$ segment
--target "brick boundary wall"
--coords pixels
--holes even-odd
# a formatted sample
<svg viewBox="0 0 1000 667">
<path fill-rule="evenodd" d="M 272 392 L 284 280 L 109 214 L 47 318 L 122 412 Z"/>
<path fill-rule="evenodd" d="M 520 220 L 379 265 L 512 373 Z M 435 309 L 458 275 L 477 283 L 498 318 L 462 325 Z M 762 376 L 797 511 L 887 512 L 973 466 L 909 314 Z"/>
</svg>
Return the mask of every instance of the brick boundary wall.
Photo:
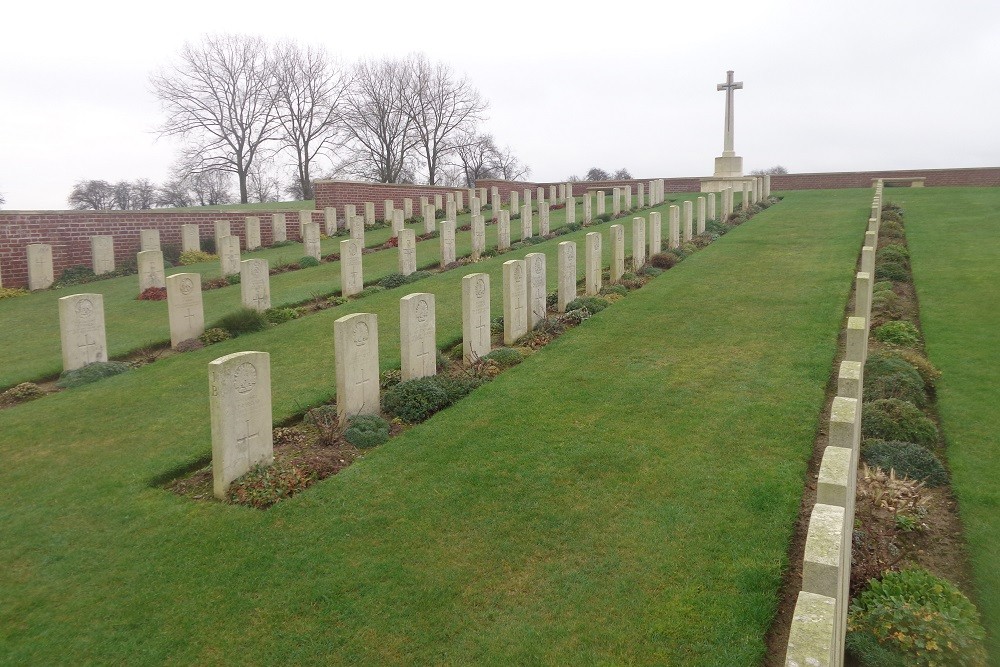
<svg viewBox="0 0 1000 667">
<path fill-rule="evenodd" d="M 872 179 L 885 178 L 924 177 L 926 187 L 1000 187 L 1000 167 L 981 168 L 934 169 L 920 170 L 894 170 L 851 172 L 801 173 L 795 174 L 771 175 L 771 190 L 837 189 L 850 188 L 872 188 Z"/>
</svg>

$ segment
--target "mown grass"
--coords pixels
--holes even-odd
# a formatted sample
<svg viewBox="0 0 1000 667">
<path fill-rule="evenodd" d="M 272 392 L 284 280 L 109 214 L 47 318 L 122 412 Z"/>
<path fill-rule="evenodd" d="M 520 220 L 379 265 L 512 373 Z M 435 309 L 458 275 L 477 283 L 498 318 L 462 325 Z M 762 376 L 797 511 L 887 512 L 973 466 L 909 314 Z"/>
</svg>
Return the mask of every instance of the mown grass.
<svg viewBox="0 0 1000 667">
<path fill-rule="evenodd" d="M 865 219 L 870 191 L 797 193 L 569 333 L 462 402 L 372 452 L 347 470 L 266 512 L 181 498 L 153 486 L 151 481 L 205 459 L 210 450 L 205 364 L 215 356 L 247 348 L 271 352 L 276 422 L 333 392 L 332 321 L 352 309 L 379 313 L 382 367 L 398 364 L 398 299 L 412 288 L 405 287 L 196 352 L 177 356 L 99 383 L 0 412 L 0 641 L 7 661 L 30 664 L 85 663 L 593 664 L 597 663 L 759 665 L 778 587 Z M 485 269 L 499 286 L 500 264 L 528 249 L 421 281 L 418 290 L 437 293 L 438 341 L 459 339 L 461 275 Z M 554 253 L 556 240 L 530 249 Z"/>
<path fill-rule="evenodd" d="M 1000 366 L 1000 291 L 1000 215 L 1000 188 L 952 188 L 925 190 L 887 190 L 887 199 L 901 204 L 906 211 L 907 235 L 916 290 L 919 298 L 921 323 L 929 357 L 944 373 L 938 384 L 938 406 L 947 444 L 953 485 L 973 564 L 977 600 L 990 636 L 989 648 L 994 664 L 1000 664 L 1000 483 L 1000 458 L 996 457 L 1000 417 L 997 373 Z"/>
<path fill-rule="evenodd" d="M 162 344 L 169 341 L 166 301 L 137 301 L 138 277 L 133 275 L 38 292 L 22 297 L 0 301 L 0 318 L 14 325 L 0 327 L 0 390 L 21 382 L 55 376 L 62 370 L 57 303 L 58 297 L 88 292 L 103 294 L 108 350 L 111 356 L 125 355 L 141 347 Z M 340 289 L 340 262 L 329 262 L 316 267 L 271 276 L 272 307 L 291 305 Z M 206 325 L 241 308 L 240 286 L 236 285 L 203 292 Z M 398 270 L 398 250 L 391 249 L 364 256 L 364 275 L 367 284 Z M 244 252 L 242 258 L 266 258 L 271 266 L 298 261 L 303 255 L 302 244 L 297 243 L 288 246 Z M 418 242 L 417 256 L 420 267 L 438 266 L 440 260 L 439 239 Z M 219 261 L 170 268 L 165 273 L 198 272 L 208 279 L 222 275 Z M 391 237 L 391 229 L 381 228 L 366 232 L 366 245 L 373 247 L 382 244 Z M 461 256 L 471 253 L 471 231 L 456 233 L 457 254 Z M 343 236 L 322 240 L 322 253 L 338 252 Z M 565 210 L 550 212 L 550 226 L 553 230 L 565 225 Z M 497 243 L 497 225 L 489 225 L 487 229 L 487 247 Z M 520 220 L 512 222 L 512 240 L 520 240 Z M 460 226 L 469 222 L 469 214 L 457 217 Z M 582 205 L 577 205 L 577 221 L 581 220 Z M 582 245 L 578 258 L 581 268 L 584 256 Z M 422 234 L 422 222 L 411 226 Z M 533 228 L 538 229 L 537 212 Z M 665 212 L 668 204 L 657 209 Z"/>
</svg>

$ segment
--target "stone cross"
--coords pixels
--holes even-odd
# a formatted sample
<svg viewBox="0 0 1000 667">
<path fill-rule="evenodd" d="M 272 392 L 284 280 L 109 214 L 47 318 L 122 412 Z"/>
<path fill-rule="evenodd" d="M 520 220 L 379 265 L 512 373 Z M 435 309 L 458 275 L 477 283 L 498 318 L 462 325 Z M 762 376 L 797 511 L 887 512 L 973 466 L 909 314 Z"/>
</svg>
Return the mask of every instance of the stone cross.
<svg viewBox="0 0 1000 667">
<path fill-rule="evenodd" d="M 94 293 L 86 293 L 63 297 L 58 300 L 58 306 L 63 366 L 63 372 L 80 368 L 90 363 L 108 361 L 107 355 L 103 300 L 103 295 Z"/>
<path fill-rule="evenodd" d="M 565 241 L 559 243 L 557 252 L 558 260 L 558 292 L 557 309 L 560 314 L 566 312 L 566 305 L 576 298 L 576 278 L 577 274 L 576 255 L 576 242 Z"/>
<path fill-rule="evenodd" d="M 546 317 L 547 305 L 546 301 L 547 287 L 546 255 L 542 253 L 528 253 L 525 257 L 526 272 L 527 306 L 527 324 L 528 330 L 532 330 Z"/>
<path fill-rule="evenodd" d="M 261 245 L 261 238 L 260 221 L 259 217 L 246 217 L 245 222 L 246 248 L 248 251 L 258 249 Z"/>
<path fill-rule="evenodd" d="M 269 265 L 267 259 L 251 259 L 240 261 L 240 272 L 241 300 L 244 307 L 263 312 L 271 308 L 269 281 Z"/>
<path fill-rule="evenodd" d="M 197 273 L 177 273 L 166 278 L 168 320 L 171 343 L 171 348 L 176 348 L 181 342 L 199 337 L 205 331 L 201 281 L 201 275 Z"/>
<path fill-rule="evenodd" d="M 724 147 L 723 156 L 731 156 L 735 155 L 734 148 L 734 104 L 733 91 L 743 88 L 743 82 L 733 82 L 733 77 L 734 71 L 730 70 L 727 73 L 727 79 L 725 83 L 717 84 L 717 91 L 726 91 L 725 127 L 724 134 Z"/>
<path fill-rule="evenodd" d="M 356 239 L 342 240 L 340 246 L 340 256 L 341 288 L 342 296 L 347 297 L 361 292 L 363 288 L 362 257 L 362 243 Z"/>
<path fill-rule="evenodd" d="M 625 253 L 624 226 L 620 224 L 610 226 L 610 237 L 612 249 L 612 257 L 610 277 L 611 283 L 618 283 L 625 272 Z"/>
<path fill-rule="evenodd" d="M 335 320 L 334 328 L 336 390 L 336 401 L 339 420 L 343 423 L 350 417 L 363 414 L 379 414 L 379 372 L 377 315 L 370 313 L 355 313 Z"/>
<path fill-rule="evenodd" d="M 528 331 L 527 309 L 526 264 L 525 260 L 510 260 L 503 263 L 503 294 L 504 316 L 504 345 L 511 345 Z"/>
<path fill-rule="evenodd" d="M 435 315 L 435 295 L 431 293 L 413 293 L 400 298 L 401 379 L 405 381 L 435 375 L 437 355 Z"/>
<path fill-rule="evenodd" d="M 403 229 L 399 231 L 398 244 L 398 253 L 399 251 L 398 266 L 399 272 L 406 277 L 416 271 L 416 261 L 415 230 L 411 229 Z"/>
<path fill-rule="evenodd" d="M 632 244 L 633 271 L 637 272 L 646 262 L 646 222 L 644 218 L 640 217 L 633 217 Z"/>
<path fill-rule="evenodd" d="M 601 289 L 602 285 L 602 235 L 598 232 L 591 232 L 586 235 L 585 274 L 585 294 L 589 296 L 597 295 Z"/>
<path fill-rule="evenodd" d="M 137 259 L 140 287 L 140 293 L 151 287 L 165 287 L 163 256 L 161 251 L 142 251 L 137 254 Z"/>
<path fill-rule="evenodd" d="M 269 466 L 273 461 L 271 390 L 269 353 L 248 350 L 224 356 L 209 363 L 213 488 L 216 498 L 224 498 L 231 483 L 258 464 Z"/>
<path fill-rule="evenodd" d="M 473 273 L 462 277 L 463 339 L 463 359 L 466 366 L 474 363 L 489 353 L 491 346 L 490 315 L 490 278 L 488 273 Z"/>
</svg>

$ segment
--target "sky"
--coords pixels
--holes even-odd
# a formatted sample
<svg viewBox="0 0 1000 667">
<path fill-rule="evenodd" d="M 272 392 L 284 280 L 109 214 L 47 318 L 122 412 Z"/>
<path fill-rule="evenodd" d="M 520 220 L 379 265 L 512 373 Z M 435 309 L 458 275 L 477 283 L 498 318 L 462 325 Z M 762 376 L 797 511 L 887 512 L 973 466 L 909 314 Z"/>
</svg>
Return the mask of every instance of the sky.
<svg viewBox="0 0 1000 667">
<path fill-rule="evenodd" d="M 715 91 L 730 68 L 745 87 L 735 93 L 735 148 L 747 171 L 781 165 L 793 172 L 1000 166 L 1000 2 L 757 0 L 753 2 L 643 3 L 444 2 L 308 3 L 172 1 L 166 4 L 103 2 L 7 2 L 0 51 L 0 190 L 7 210 L 67 208 L 66 197 L 79 179 L 165 181 L 179 146 L 156 133 L 163 116 L 149 86 L 149 74 L 175 61 L 184 41 L 197 42 L 210 33 L 241 33 L 321 45 L 344 62 L 421 52 L 468 75 L 490 104 L 486 129 L 530 166 L 534 181 L 562 180 L 597 166 L 611 171 L 625 166 L 637 178 L 711 175 L 714 157 L 722 152 L 725 93 Z"/>
</svg>

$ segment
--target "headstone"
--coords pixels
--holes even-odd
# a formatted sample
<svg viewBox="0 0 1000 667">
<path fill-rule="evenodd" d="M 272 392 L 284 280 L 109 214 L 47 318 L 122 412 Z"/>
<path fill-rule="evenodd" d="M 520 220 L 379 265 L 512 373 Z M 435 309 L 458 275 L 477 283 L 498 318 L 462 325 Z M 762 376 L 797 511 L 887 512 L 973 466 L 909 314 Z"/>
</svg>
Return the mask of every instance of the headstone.
<svg viewBox="0 0 1000 667">
<path fill-rule="evenodd" d="M 443 209 L 443 196 L 437 193 L 434 197 L 434 202 L 435 212 Z"/>
<path fill-rule="evenodd" d="M 502 206 L 502 202 L 500 196 L 498 188 L 494 185 L 490 190 L 490 196 L 489 203 L 494 212 L 498 210 Z M 485 199 L 481 199 L 481 205 L 486 205 L 487 203 Z M 474 193 L 478 191 L 473 190 Z"/>
<path fill-rule="evenodd" d="M 465 208 L 464 203 L 464 195 L 462 190 L 457 190 L 454 194 L 456 202 L 457 209 L 460 211 L 464 211 Z"/>
<path fill-rule="evenodd" d="M 557 189 L 555 185 L 550 185 L 549 187 L 548 202 L 550 206 L 558 203 L 557 193 Z"/>
<path fill-rule="evenodd" d="M 199 232 L 199 226 L 196 224 L 185 224 L 181 226 L 182 246 L 182 252 L 201 251 Z"/>
<path fill-rule="evenodd" d="M 473 261 L 478 261 L 486 249 L 486 242 L 485 221 L 482 215 L 477 216 L 473 216 L 471 222 L 471 253 Z"/>
<path fill-rule="evenodd" d="M 521 206 L 521 240 L 533 237 L 533 219 L 531 205 L 527 203 Z"/>
<path fill-rule="evenodd" d="M 419 198 L 419 212 L 422 217 L 425 213 L 426 209 L 430 202 L 428 197 L 424 196 Z"/>
<path fill-rule="evenodd" d="M 299 235 L 299 239 L 304 241 L 305 235 L 305 225 L 312 222 L 312 211 L 299 211 L 298 214 L 299 222 L 298 227 Z"/>
<path fill-rule="evenodd" d="M 287 230 L 285 214 L 281 213 L 272 214 L 272 243 L 279 243 L 287 241 Z"/>
<path fill-rule="evenodd" d="M 536 190 L 536 195 L 537 203 L 540 204 L 545 201 L 545 186 L 538 186 Z"/>
<path fill-rule="evenodd" d="M 245 221 L 246 249 L 249 251 L 257 249 L 261 247 L 261 238 L 260 221 L 259 217 L 247 217 Z"/>
<path fill-rule="evenodd" d="M 431 293 L 415 293 L 404 296 L 400 300 L 401 379 L 405 381 L 435 375 L 437 359 L 435 313 L 435 295 Z"/>
<path fill-rule="evenodd" d="M 771 176 L 766 174 L 763 178 L 763 196 L 765 199 L 770 197 L 771 191 Z"/>
<path fill-rule="evenodd" d="M 436 211 L 434 206 L 428 203 L 428 206 L 423 209 L 423 219 L 424 227 L 423 225 L 424 234 L 430 234 L 434 232 L 436 228 Z"/>
<path fill-rule="evenodd" d="M 668 249 L 680 248 L 680 208 L 676 205 L 669 206 L 669 224 Z"/>
<path fill-rule="evenodd" d="M 349 297 L 362 291 L 363 287 L 362 256 L 362 243 L 356 239 L 341 240 L 340 248 L 341 289 L 343 297 Z"/>
<path fill-rule="evenodd" d="M 650 256 L 658 254 L 662 251 L 662 221 L 660 212 L 651 212 L 649 215 L 649 252 Z"/>
<path fill-rule="evenodd" d="M 549 217 L 550 213 L 548 202 L 540 201 L 538 205 L 539 217 L 539 235 L 544 237 L 550 235 L 550 221 Z"/>
<path fill-rule="evenodd" d="M 589 192 L 582 195 L 583 207 L 583 225 L 590 225 L 593 221 L 593 194 Z"/>
<path fill-rule="evenodd" d="M 165 281 L 163 257 L 162 252 L 158 251 L 142 251 L 137 254 L 137 260 L 140 290 L 140 293 L 152 287 L 156 287 L 161 288 L 165 287 Z"/>
<path fill-rule="evenodd" d="M 379 414 L 379 368 L 377 315 L 372 313 L 356 313 L 339 318 L 334 322 L 336 393 L 337 413 L 342 424 L 355 415 Z"/>
<path fill-rule="evenodd" d="M 689 242 L 693 237 L 693 209 L 692 202 L 688 200 L 685 200 L 682 205 L 683 229 L 683 239 L 685 243 Z"/>
<path fill-rule="evenodd" d="M 219 252 L 221 240 L 223 238 L 231 235 L 231 226 L 229 221 L 214 221 L 214 238 L 216 245 L 216 251 Z M 152 249 L 159 249 L 159 247 L 155 248 L 149 248 Z M 157 238 L 157 247 L 159 242 Z"/>
<path fill-rule="evenodd" d="M 576 201 L 575 196 L 567 196 L 565 210 L 565 221 L 567 225 L 574 224 L 576 216 L 575 213 Z"/>
<path fill-rule="evenodd" d="M 270 377 L 270 358 L 267 352 L 247 351 L 223 356 L 209 363 L 213 485 L 214 495 L 223 500 L 231 483 L 257 465 L 270 466 L 273 462 L 272 417 Z"/>
<path fill-rule="evenodd" d="M 487 200 L 487 189 L 484 187 L 478 189 L 480 201 L 485 203 Z"/>
<path fill-rule="evenodd" d="M 637 208 L 643 208 L 646 206 L 645 199 L 645 186 L 643 183 L 637 184 Z"/>
<path fill-rule="evenodd" d="M 624 226 L 620 224 L 610 226 L 610 237 L 612 249 L 612 258 L 610 276 L 611 283 L 618 283 L 625 271 L 625 253 Z"/>
<path fill-rule="evenodd" d="M 546 254 L 542 253 L 529 253 L 525 256 L 526 274 L 528 329 L 533 331 L 537 324 L 545 319 L 547 308 L 546 300 L 547 290 Z"/>
<path fill-rule="evenodd" d="M 646 222 L 644 218 L 640 217 L 633 217 L 632 244 L 633 271 L 637 272 L 646 262 Z"/>
<path fill-rule="evenodd" d="M 490 278 L 488 273 L 474 273 L 463 276 L 462 283 L 463 330 L 463 360 L 466 365 L 470 365 L 489 354 L 491 346 L 490 297 Z"/>
<path fill-rule="evenodd" d="M 271 303 L 269 281 L 269 264 L 267 259 L 249 259 L 240 262 L 240 272 L 241 300 L 244 307 L 263 312 L 271 308 Z"/>
<path fill-rule="evenodd" d="M 416 271 L 416 253 L 415 230 L 411 229 L 404 229 L 399 232 L 398 243 L 399 256 L 398 263 L 399 272 L 406 277 Z"/>
<path fill-rule="evenodd" d="M 481 202 L 478 197 L 473 197 L 470 201 L 470 208 L 472 216 L 481 215 L 482 211 L 481 210 L 482 206 Z M 494 211 L 496 211 L 496 206 L 494 206 Z"/>
<path fill-rule="evenodd" d="M 357 208 L 355 204 L 346 204 L 344 207 L 344 211 L 345 221 L 348 221 L 352 219 L 357 216 Z"/>
<path fill-rule="evenodd" d="M 510 260 L 503 263 L 503 267 L 504 345 L 510 345 L 528 332 L 526 273 L 525 260 Z"/>
<path fill-rule="evenodd" d="M 366 227 L 374 226 L 375 222 L 375 207 L 373 202 L 365 202 L 364 207 L 364 223 Z"/>
<path fill-rule="evenodd" d="M 453 197 L 449 194 L 448 198 L 445 204 L 446 214 L 444 219 L 452 221 L 457 221 L 457 212 L 456 203 Z"/>
<path fill-rule="evenodd" d="M 520 210 L 519 192 L 511 190 L 509 197 L 509 209 L 512 216 L 519 213 L 521 209 Z"/>
<path fill-rule="evenodd" d="M 195 339 L 205 331 L 204 315 L 201 282 L 201 275 L 197 273 L 177 273 L 166 278 L 168 319 L 170 333 L 171 347 L 175 348 L 183 341 Z"/>
<path fill-rule="evenodd" d="M 867 318 L 870 316 L 872 287 L 873 287 L 871 274 L 866 272 L 857 272 L 856 277 L 855 302 L 855 316 Z"/>
<path fill-rule="evenodd" d="M 532 202 L 532 192 L 530 188 L 525 188 L 523 191 L 523 196 L 524 200 L 522 206 L 528 206 L 530 210 L 533 207 Z"/>
<path fill-rule="evenodd" d="M 606 196 L 604 191 L 596 191 L 596 211 L 597 215 L 602 215 L 606 213 Z"/>
<path fill-rule="evenodd" d="M 413 202 L 412 198 L 403 198 L 403 208 L 404 220 L 410 220 L 413 216 Z"/>
<path fill-rule="evenodd" d="M 361 216 L 352 216 L 347 223 L 349 227 L 350 238 L 359 241 L 363 247 L 365 238 L 365 233 L 364 218 Z"/>
<path fill-rule="evenodd" d="M 155 229 L 145 229 L 140 231 L 140 251 L 154 250 L 161 250 L 159 230 Z"/>
<path fill-rule="evenodd" d="M 442 269 L 456 261 L 456 223 L 451 220 L 444 220 L 439 225 L 439 240 Z"/>
<path fill-rule="evenodd" d="M 337 210 L 335 207 L 324 207 L 324 233 L 329 237 L 334 236 L 339 229 Z"/>
<path fill-rule="evenodd" d="M 220 239 L 218 249 L 222 275 L 227 276 L 240 273 L 240 248 L 239 237 L 235 236 L 225 236 Z"/>
<path fill-rule="evenodd" d="M 557 192 L 559 203 L 563 203 L 565 201 L 566 193 L 566 188 L 565 184 L 559 184 L 557 187 Z"/>
<path fill-rule="evenodd" d="M 114 272 L 115 268 L 114 243 L 114 237 L 110 235 L 96 235 L 90 237 L 90 240 L 93 272 L 97 275 Z"/>
<path fill-rule="evenodd" d="M 383 220 L 390 223 L 393 219 L 394 207 L 394 200 L 390 199 L 384 199 Z"/>
<path fill-rule="evenodd" d="M 565 313 L 567 304 L 577 298 L 576 279 L 576 242 L 565 241 L 558 244 L 557 254 L 558 258 L 558 292 L 557 309 L 559 313 Z"/>
<path fill-rule="evenodd" d="M 707 193 L 707 218 L 711 220 L 716 220 L 716 195 L 713 191 L 712 193 Z"/>
<path fill-rule="evenodd" d="M 58 306 L 63 367 L 64 372 L 74 370 L 95 362 L 104 362 L 108 360 L 106 341 L 103 301 L 103 294 L 84 293 L 58 298 Z"/>
<path fill-rule="evenodd" d="M 705 232 L 706 224 L 706 198 L 700 195 L 697 199 L 697 234 L 701 235 Z"/>
<path fill-rule="evenodd" d="M 633 196 L 632 189 L 631 185 L 626 185 L 623 189 L 623 194 L 624 206 L 625 210 L 631 210 L 633 203 Z"/>
<path fill-rule="evenodd" d="M 748 181 L 742 181 L 742 194 L 741 207 L 743 211 L 747 211 L 749 209 L 750 201 L 750 190 Z"/>
<path fill-rule="evenodd" d="M 394 209 L 392 215 L 392 227 L 391 238 L 398 238 L 400 231 L 404 229 L 404 212 L 399 209 Z"/>
<path fill-rule="evenodd" d="M 602 287 L 602 237 L 600 233 L 596 232 L 592 232 L 586 234 L 585 275 L 585 294 L 589 296 L 597 295 L 600 291 Z"/>
<path fill-rule="evenodd" d="M 497 212 L 498 224 L 497 222 L 498 232 L 498 250 L 503 251 L 509 249 L 511 245 L 510 236 L 510 220 L 509 211 L 502 209 Z"/>
<path fill-rule="evenodd" d="M 620 215 L 621 211 L 621 189 L 616 187 L 612 191 L 612 215 L 616 218 Z"/>
<path fill-rule="evenodd" d="M 321 260 L 320 226 L 317 222 L 308 222 L 303 225 L 303 246 L 304 256 L 312 257 L 317 260 Z"/>
</svg>

